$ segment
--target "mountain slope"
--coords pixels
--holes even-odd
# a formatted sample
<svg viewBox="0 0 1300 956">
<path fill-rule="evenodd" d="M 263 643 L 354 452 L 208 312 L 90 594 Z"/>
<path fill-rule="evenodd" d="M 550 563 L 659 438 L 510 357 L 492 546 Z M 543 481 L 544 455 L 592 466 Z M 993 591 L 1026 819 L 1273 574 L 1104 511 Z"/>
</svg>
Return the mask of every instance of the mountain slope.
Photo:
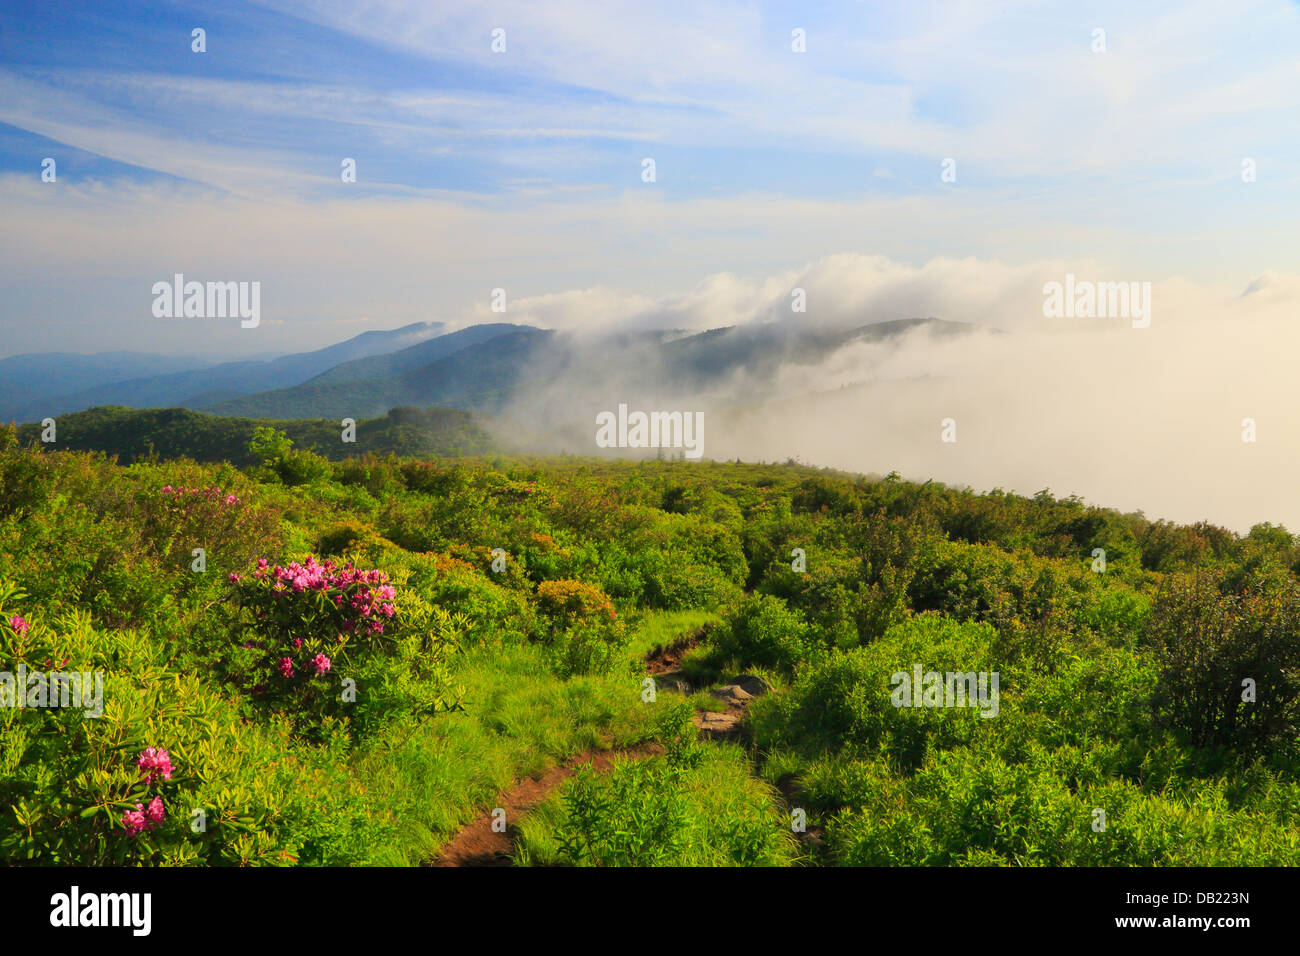
<svg viewBox="0 0 1300 956">
<path fill-rule="evenodd" d="M 437 405 L 489 411 L 503 407 L 503 398 L 524 382 L 554 366 L 547 358 L 555 333 L 519 325 L 510 331 L 490 336 L 486 340 L 462 347 L 436 360 L 397 374 L 369 379 L 333 381 L 323 377 L 292 387 L 206 405 L 202 410 L 219 415 L 343 418 L 381 415 L 390 408 L 401 405 L 423 406 Z M 473 331 L 468 329 L 442 338 L 449 338 Z M 473 340 L 471 335 L 457 341 Z"/>
<path fill-rule="evenodd" d="M 114 351 L 86 355 L 64 352 L 20 354 L 0 359 L 0 420 L 8 421 L 24 410 L 39 410 L 43 402 L 64 394 L 146 376 L 176 373 L 208 367 L 212 363 L 193 357 L 177 357 L 130 351 Z M 53 409 L 34 417 L 58 413 Z"/>
<path fill-rule="evenodd" d="M 288 355 L 267 361 L 240 361 L 110 382 L 71 392 L 25 402 L 9 413 L 23 422 L 104 405 L 119 405 L 138 408 L 195 407 L 247 394 L 297 384 L 344 362 L 404 348 L 437 335 L 443 323 L 416 323 L 394 330 L 368 331 L 343 342 L 311 352 Z"/>
<path fill-rule="evenodd" d="M 379 415 L 395 405 L 437 405 L 501 414 L 515 404 L 536 411 L 554 406 L 560 415 L 574 393 L 609 395 L 609 402 L 692 395 L 729 387 L 734 401 L 751 401 L 770 396 L 773 380 L 784 365 L 815 365 L 852 342 L 881 342 L 922 329 L 937 335 L 966 334 L 975 327 L 933 318 L 915 318 L 834 330 L 774 324 L 728 327 L 683 336 L 670 331 L 583 335 L 542 330 L 524 326 L 474 326 L 390 355 L 348 363 L 296 386 L 203 405 L 203 410 L 220 415 L 341 418 Z M 453 351 L 450 346 L 473 342 Z"/>
<path fill-rule="evenodd" d="M 507 323 L 491 323 L 473 326 L 455 332 L 443 334 L 403 349 L 342 362 L 309 380 L 317 384 L 330 384 L 393 377 L 439 360 L 465 348 L 525 327 Z"/>
</svg>

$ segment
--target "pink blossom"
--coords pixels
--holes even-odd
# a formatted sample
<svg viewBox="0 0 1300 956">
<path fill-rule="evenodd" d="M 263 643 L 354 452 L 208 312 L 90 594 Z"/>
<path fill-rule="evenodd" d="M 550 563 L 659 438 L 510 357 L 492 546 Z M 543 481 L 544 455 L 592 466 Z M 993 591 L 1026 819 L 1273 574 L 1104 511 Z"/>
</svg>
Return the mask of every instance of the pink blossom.
<svg viewBox="0 0 1300 956">
<path fill-rule="evenodd" d="M 25 636 L 29 628 L 29 623 L 22 617 L 18 615 L 13 615 L 8 620 L 9 626 L 20 636 Z"/>
<path fill-rule="evenodd" d="M 282 677 L 287 679 L 293 677 L 294 669 L 291 659 L 287 657 L 282 657 L 279 662 L 279 671 Z"/>
<path fill-rule="evenodd" d="M 315 668 L 318 676 L 322 675 L 331 669 L 331 662 L 329 658 L 322 653 L 318 653 L 311 662 Z"/>
<path fill-rule="evenodd" d="M 142 751 L 137 760 L 137 765 L 145 776 L 144 783 L 149 784 L 160 778 L 170 781 L 173 769 L 168 752 L 164 749 L 149 747 Z"/>
<path fill-rule="evenodd" d="M 129 836 L 136 836 L 145 830 L 148 826 L 143 810 L 143 804 L 137 802 L 135 810 L 124 811 L 121 821 Z"/>
</svg>

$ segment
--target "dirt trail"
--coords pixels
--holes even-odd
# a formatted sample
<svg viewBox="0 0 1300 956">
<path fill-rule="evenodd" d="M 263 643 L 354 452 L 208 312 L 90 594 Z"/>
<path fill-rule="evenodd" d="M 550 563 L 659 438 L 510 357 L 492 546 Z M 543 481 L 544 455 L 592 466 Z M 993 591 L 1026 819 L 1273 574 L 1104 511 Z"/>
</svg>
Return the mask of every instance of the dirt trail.
<svg viewBox="0 0 1300 956">
<path fill-rule="evenodd" d="M 675 674 L 687 652 L 696 647 L 707 635 L 710 625 L 706 624 L 686 634 L 669 644 L 661 647 L 645 656 L 645 668 L 648 675 L 655 676 L 671 673 Z"/>
<path fill-rule="evenodd" d="M 753 675 L 741 674 L 729 685 L 710 690 L 711 695 L 727 704 L 727 709 L 721 712 L 697 710 L 693 721 L 705 739 L 720 740 L 737 740 L 743 738 L 745 711 L 752 699 L 770 691 L 767 682 Z M 646 672 L 654 677 L 659 689 L 689 694 L 694 690 L 679 669 L 682 659 L 707 635 L 707 626 L 647 655 Z M 777 796 L 787 812 L 801 806 L 803 794 L 791 774 L 777 781 Z M 817 827 L 811 827 L 804 831 L 797 831 L 796 837 L 809 854 L 819 854 L 824 848 L 824 831 Z"/>
<path fill-rule="evenodd" d="M 656 743 L 640 747 L 602 751 L 588 751 L 550 769 L 539 778 L 530 778 L 520 781 L 498 797 L 495 807 L 505 810 L 506 832 L 497 832 L 492 829 L 493 818 L 491 810 L 463 827 L 442 849 L 433 866 L 447 867 L 466 866 L 510 866 L 516 821 L 545 800 L 552 791 L 575 773 L 580 767 L 589 765 L 598 772 L 605 772 L 617 758 L 640 759 L 662 753 L 664 749 Z"/>
<path fill-rule="evenodd" d="M 510 866 L 517 821 L 542 802 L 580 767 L 588 765 L 598 772 L 605 772 L 617 758 L 641 759 L 663 753 L 662 745 L 650 744 L 630 749 L 586 752 L 550 769 L 540 777 L 521 780 L 498 797 L 495 806 L 505 811 L 506 830 L 498 833 L 492 829 L 493 817 L 490 810 L 461 829 L 442 849 L 432 866 Z M 729 685 L 711 690 L 711 694 L 726 704 L 726 711 L 697 710 L 693 721 L 705 739 L 735 739 L 741 736 L 745 709 L 750 700 L 769 689 L 765 681 L 755 676 L 742 674 Z M 693 690 L 678 669 L 683 657 L 707 635 L 706 625 L 647 655 L 645 659 L 646 673 L 655 678 L 658 690 L 689 693 Z"/>
<path fill-rule="evenodd" d="M 725 711 L 697 710 L 694 719 L 695 725 L 706 739 L 737 739 L 742 736 L 745 709 L 752 698 L 767 692 L 769 688 L 765 681 L 752 675 L 741 674 L 729 685 L 711 690 L 711 694 L 726 705 Z M 690 694 L 695 690 L 685 678 L 679 668 L 687 653 L 699 644 L 707 634 L 708 624 L 645 656 L 646 672 L 655 679 L 658 690 Z"/>
</svg>

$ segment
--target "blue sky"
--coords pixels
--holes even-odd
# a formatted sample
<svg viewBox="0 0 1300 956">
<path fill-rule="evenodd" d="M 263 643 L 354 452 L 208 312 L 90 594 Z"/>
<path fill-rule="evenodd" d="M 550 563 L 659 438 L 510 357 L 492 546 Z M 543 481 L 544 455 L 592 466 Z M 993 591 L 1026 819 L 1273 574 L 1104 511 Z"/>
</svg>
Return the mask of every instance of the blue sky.
<svg viewBox="0 0 1300 956">
<path fill-rule="evenodd" d="M 1261 275 L 1294 272 L 1297 244 L 1285 210 L 1298 208 L 1300 173 L 1300 18 L 1295 5 L 1275 0 L 1216 3 L 528 3 L 320 2 L 0 4 L 0 195 L 7 212 L 0 236 L 0 354 L 61 348 L 250 354 L 319 346 L 364 330 L 426 319 L 481 319 L 492 287 L 508 288 L 518 319 L 572 324 L 676 310 L 692 296 L 710 301 L 720 274 L 740 276 L 751 290 L 840 254 L 886 258 L 906 271 L 940 260 L 976 260 L 996 269 L 1097 267 L 1125 278 L 1210 281 L 1239 290 Z M 149 315 L 149 285 L 180 270 L 195 278 L 261 280 L 267 322 L 253 334 L 236 326 L 163 324 Z M 358 182 L 339 182 L 342 158 L 357 160 Z M 57 183 L 39 180 L 45 156 L 58 161 Z M 207 53 L 190 52 L 192 28 L 206 30 Z M 656 182 L 640 181 L 642 158 L 656 160 Z M 944 158 L 956 159 L 957 182 L 940 181 Z M 1242 159 L 1255 160 L 1258 181 L 1241 182 Z M 806 31 L 806 53 L 791 50 L 791 30 Z M 492 52 L 492 30 L 506 30 L 506 52 Z M 1106 52 L 1092 51 L 1094 29 L 1105 29 Z"/>
</svg>

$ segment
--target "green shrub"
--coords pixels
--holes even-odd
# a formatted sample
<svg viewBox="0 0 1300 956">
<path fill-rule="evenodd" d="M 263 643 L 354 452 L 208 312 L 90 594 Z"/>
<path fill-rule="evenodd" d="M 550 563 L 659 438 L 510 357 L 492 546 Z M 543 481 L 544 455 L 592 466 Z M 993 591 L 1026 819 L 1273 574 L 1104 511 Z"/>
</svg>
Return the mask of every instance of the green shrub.
<svg viewBox="0 0 1300 956">
<path fill-rule="evenodd" d="M 781 599 L 767 595 L 752 595 L 736 606 L 712 633 L 712 658 L 720 664 L 734 661 L 739 666 L 767 667 L 789 673 L 810 654 L 811 648 L 807 625 L 798 613 L 789 609 Z"/>
<path fill-rule="evenodd" d="M 1159 719 L 1200 747 L 1221 746 L 1249 754 L 1294 747 L 1300 713 L 1300 584 L 1259 579 L 1239 591 L 1223 592 L 1223 577 L 1209 573 L 1171 578 L 1161 591 L 1151 615 L 1149 637 L 1160 653 L 1161 672 L 1154 705 Z"/>
<path fill-rule="evenodd" d="M 399 612 L 397 590 L 382 570 L 365 570 L 308 556 L 304 562 L 272 566 L 263 558 L 249 577 L 231 573 L 245 640 L 224 659 L 225 673 L 255 697 L 317 728 L 326 716 L 357 716 L 359 724 L 380 724 L 389 710 L 418 714 L 435 712 L 453 705 L 441 695 L 448 676 L 442 657 L 454 647 L 465 621 L 419 601 L 419 619 L 408 623 Z M 407 625 L 407 637 L 398 637 Z"/>
<path fill-rule="evenodd" d="M 802 669 L 788 693 L 758 700 L 750 707 L 756 742 L 763 748 L 784 747 L 807 753 L 836 752 L 845 749 L 861 755 L 881 755 L 903 768 L 920 767 L 931 748 L 952 748 L 970 742 L 981 730 L 980 726 L 1001 718 L 980 717 L 980 713 L 1000 714 L 1002 702 L 993 710 L 991 673 L 985 686 L 990 694 L 990 706 L 936 707 L 895 705 L 896 674 L 904 674 L 910 683 L 917 665 L 925 672 L 949 673 L 996 672 L 992 650 L 994 631 L 987 625 L 961 624 L 939 616 L 923 615 L 892 629 L 879 641 L 863 648 L 832 654 Z M 998 696 L 1008 688 L 999 685 Z"/>
<path fill-rule="evenodd" d="M 20 664 L 32 671 L 76 671 L 102 675 L 102 716 L 92 708 L 0 707 L 0 863 L 104 865 L 142 864 L 291 864 L 297 862 L 355 862 L 359 857 L 337 852 L 360 824 L 378 838 L 390 827 L 352 783 L 327 774 L 315 753 L 300 749 L 281 726 L 246 724 L 235 707 L 193 674 L 177 672 L 161 660 L 156 644 L 138 630 L 98 631 L 83 613 L 47 623 L 35 615 L 20 635 L 9 622 L 21 594 L 0 587 L 0 656 L 16 670 Z M 169 772 L 155 774 L 137 763 L 148 748 L 162 748 L 170 758 Z"/>
</svg>

